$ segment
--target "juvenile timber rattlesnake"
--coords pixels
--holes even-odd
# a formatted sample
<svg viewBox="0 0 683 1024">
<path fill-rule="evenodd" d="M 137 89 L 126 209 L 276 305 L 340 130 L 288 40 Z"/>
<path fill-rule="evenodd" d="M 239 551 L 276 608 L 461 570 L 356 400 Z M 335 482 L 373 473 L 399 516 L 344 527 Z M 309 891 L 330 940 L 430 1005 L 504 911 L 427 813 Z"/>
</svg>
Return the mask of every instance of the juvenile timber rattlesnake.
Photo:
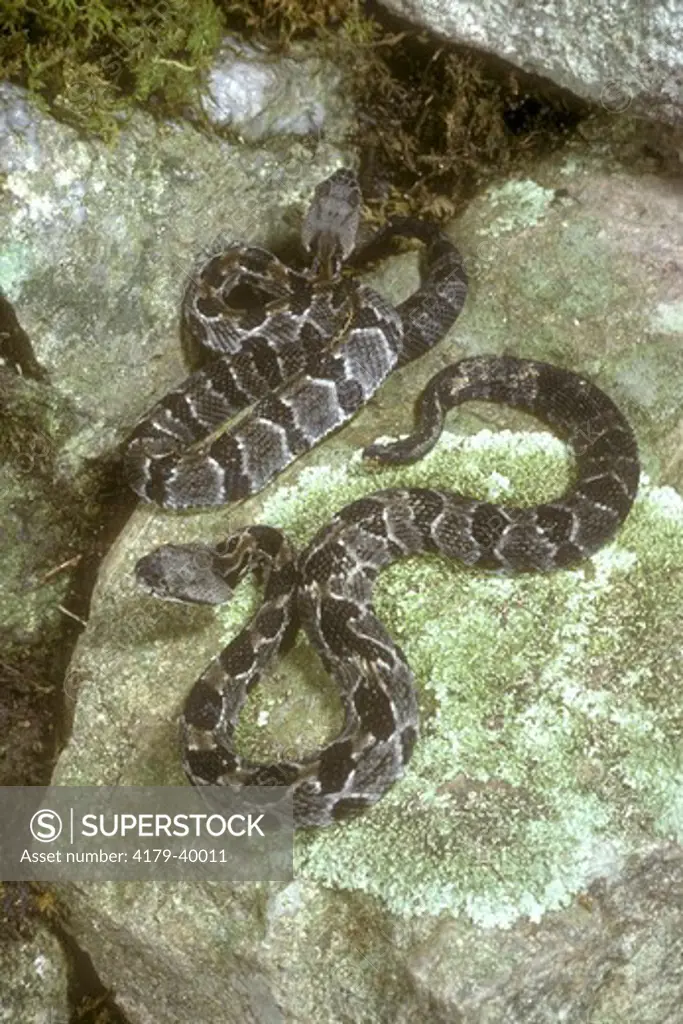
<svg viewBox="0 0 683 1024">
<path fill-rule="evenodd" d="M 436 444 L 447 410 L 473 398 L 505 403 L 539 417 L 568 442 L 576 458 L 576 481 L 561 498 L 530 508 L 501 506 L 445 491 L 415 488 L 380 490 L 341 509 L 298 558 L 278 529 L 253 525 L 217 545 L 166 545 L 145 556 L 135 566 L 138 583 L 159 598 L 212 605 L 228 600 L 236 583 L 246 571 L 264 572 L 264 602 L 250 623 L 207 667 L 189 692 L 180 721 L 184 769 L 194 785 L 279 786 L 293 797 L 296 826 L 325 826 L 374 804 L 403 773 L 417 737 L 418 716 L 413 675 L 403 655 L 373 611 L 372 590 L 378 572 L 399 558 L 423 552 L 439 553 L 469 566 L 510 572 L 547 571 L 576 564 L 610 540 L 628 514 L 639 484 L 638 451 L 631 428 L 611 399 L 583 377 L 549 364 L 503 356 L 466 358 L 440 371 L 426 386 L 417 404 L 415 430 L 409 437 L 389 445 L 372 445 L 363 454 L 384 463 L 415 462 Z M 317 187 L 301 236 L 313 259 L 309 272 L 294 272 L 264 249 L 236 244 L 210 254 L 200 263 L 183 299 L 183 330 L 199 347 L 212 354 L 211 361 L 162 399 L 132 432 L 125 454 L 129 483 L 142 498 L 173 509 L 225 504 L 261 490 L 278 472 L 351 417 L 372 396 L 392 370 L 429 350 L 449 330 L 465 302 L 466 278 L 457 249 L 433 224 L 406 218 L 393 221 L 354 253 L 361 194 L 352 172 L 341 170 Z M 343 730 L 332 742 L 305 757 L 266 764 L 253 763 L 236 751 L 233 734 L 244 703 L 272 658 L 291 643 L 300 623 L 339 689 L 344 713 Z M 341 275 L 342 264 L 363 267 L 396 235 L 415 237 L 427 244 L 421 287 L 395 309 L 373 290 Z M 224 422 L 254 406 L 226 430 Z"/>
</svg>

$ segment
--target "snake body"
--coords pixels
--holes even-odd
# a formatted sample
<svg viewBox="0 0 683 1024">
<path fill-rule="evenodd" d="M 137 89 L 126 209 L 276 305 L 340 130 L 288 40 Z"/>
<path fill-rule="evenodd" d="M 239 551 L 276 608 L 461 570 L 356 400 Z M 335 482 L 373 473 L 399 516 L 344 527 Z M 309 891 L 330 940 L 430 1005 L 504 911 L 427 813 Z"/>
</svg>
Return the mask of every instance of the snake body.
<svg viewBox="0 0 683 1024">
<path fill-rule="evenodd" d="M 126 445 L 125 466 L 129 484 L 143 498 L 176 509 L 222 505 L 257 492 L 295 459 L 345 423 L 371 398 L 397 364 L 416 357 L 439 340 L 458 316 L 466 294 L 466 279 L 457 249 L 435 226 L 407 218 L 392 223 L 391 235 L 417 236 L 426 243 L 426 268 L 422 289 L 395 309 L 376 290 L 339 276 L 340 266 L 352 253 L 360 209 L 360 190 L 352 173 L 342 168 L 318 187 L 302 230 L 304 245 L 316 254 L 310 273 L 297 273 L 264 249 L 236 244 L 220 249 L 198 265 L 183 298 L 183 331 L 210 361 L 167 395 L 137 424 Z M 359 266 L 371 258 L 387 233 L 379 233 L 354 259 Z M 251 412 L 226 429 L 224 425 L 247 409 Z M 404 332 L 403 322 L 416 325 Z"/>
<path fill-rule="evenodd" d="M 165 545 L 141 559 L 135 568 L 138 582 L 157 597 L 212 605 L 226 600 L 245 571 L 260 571 L 265 577 L 264 601 L 252 620 L 205 669 L 188 694 L 181 718 L 182 764 L 195 785 L 275 786 L 292 796 L 296 826 L 325 826 L 373 805 L 405 771 L 419 730 L 414 678 L 404 656 L 372 609 L 372 590 L 378 572 L 398 559 L 423 552 L 438 553 L 469 566 L 511 572 L 543 572 L 576 564 L 609 541 L 627 516 L 639 485 L 637 444 L 629 424 L 612 400 L 586 378 L 549 364 L 506 357 L 466 358 L 436 374 L 420 395 L 413 434 L 390 445 L 372 445 L 364 455 L 391 464 L 418 460 L 437 442 L 447 410 L 470 399 L 507 403 L 539 417 L 570 444 L 576 459 L 575 482 L 561 498 L 528 509 L 496 505 L 446 491 L 417 488 L 382 489 L 341 509 L 298 557 L 278 529 L 252 525 L 217 545 Z M 213 355 L 213 361 L 164 398 L 135 429 L 125 454 L 130 483 L 142 497 L 173 509 L 226 503 L 258 491 L 297 456 L 349 419 L 374 393 L 394 367 L 417 357 L 440 339 L 458 316 L 467 290 L 461 259 L 450 241 L 433 225 L 407 219 L 392 222 L 364 247 L 353 253 L 361 194 L 350 171 L 340 171 L 319 186 L 304 224 L 303 240 L 314 256 L 309 274 L 294 272 L 264 250 L 235 245 L 210 256 L 201 266 L 184 299 L 185 326 Z M 306 757 L 263 764 L 250 761 L 235 748 L 234 733 L 245 700 L 273 658 L 290 643 L 301 625 L 341 691 L 345 725 L 335 739 Z M 397 233 L 417 237 L 426 244 L 426 267 L 420 289 L 394 309 L 374 291 L 340 276 L 341 264 L 361 266 Z M 251 405 L 253 410 L 226 431 L 223 421 Z"/>
</svg>

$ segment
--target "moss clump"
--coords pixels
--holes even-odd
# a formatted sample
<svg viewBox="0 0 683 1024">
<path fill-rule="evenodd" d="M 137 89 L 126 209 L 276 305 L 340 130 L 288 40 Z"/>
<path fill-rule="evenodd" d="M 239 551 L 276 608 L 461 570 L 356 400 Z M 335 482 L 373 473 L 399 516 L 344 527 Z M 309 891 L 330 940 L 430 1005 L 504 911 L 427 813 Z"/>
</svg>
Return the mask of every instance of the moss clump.
<svg viewBox="0 0 683 1024">
<path fill-rule="evenodd" d="M 378 36 L 360 57 L 361 74 L 355 76 L 362 137 L 358 139 L 369 177 L 395 185 L 381 214 L 425 214 L 441 220 L 453 216 L 484 182 L 524 168 L 541 151 L 548 151 L 560 145 L 585 112 L 585 106 L 553 86 L 545 86 L 542 94 L 523 72 L 513 71 L 490 58 L 479 57 L 448 44 L 435 49 L 433 40 L 421 33 Z"/>
<path fill-rule="evenodd" d="M 202 71 L 208 67 L 225 28 L 224 16 L 213 0 L 162 0 L 157 3 L 109 0 L 3 0 L 3 23 L 0 38 L 0 70 L 3 76 L 15 80 L 46 98 L 57 114 L 78 126 L 110 138 L 126 115 L 129 98 L 141 103 L 155 98 L 169 109 L 186 102 Z"/>
<path fill-rule="evenodd" d="M 371 22 L 362 15 L 360 0 L 316 0 L 315 4 L 302 0 L 222 0 L 221 7 L 238 26 L 246 31 L 285 42 L 295 37 L 339 29 L 350 39 L 368 39 L 372 35 Z"/>
</svg>

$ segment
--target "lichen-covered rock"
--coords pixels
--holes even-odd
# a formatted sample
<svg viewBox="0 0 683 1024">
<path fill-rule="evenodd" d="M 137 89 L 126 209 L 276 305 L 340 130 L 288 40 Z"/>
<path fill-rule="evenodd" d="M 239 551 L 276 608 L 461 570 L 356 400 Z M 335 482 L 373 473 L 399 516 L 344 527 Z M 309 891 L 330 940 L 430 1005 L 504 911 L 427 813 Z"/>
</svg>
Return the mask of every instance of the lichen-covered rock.
<svg viewBox="0 0 683 1024">
<path fill-rule="evenodd" d="M 0 1024 L 65 1024 L 70 1018 L 70 1008 L 67 995 L 68 975 L 66 958 L 58 940 L 41 926 L 32 937 L 9 942 L 5 939 L 0 945 L 0 973 L 2 977 L 2 988 L 0 992 Z"/>
</svg>

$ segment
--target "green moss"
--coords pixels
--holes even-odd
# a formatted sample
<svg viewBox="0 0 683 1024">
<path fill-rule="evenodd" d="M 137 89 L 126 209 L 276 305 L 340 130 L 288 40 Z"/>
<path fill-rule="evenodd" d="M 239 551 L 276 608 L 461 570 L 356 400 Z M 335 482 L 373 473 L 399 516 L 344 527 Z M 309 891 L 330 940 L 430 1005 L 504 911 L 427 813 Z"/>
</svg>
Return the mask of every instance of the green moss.
<svg viewBox="0 0 683 1024">
<path fill-rule="evenodd" d="M 82 128 L 109 138 L 114 137 L 131 101 L 142 102 L 163 97 L 164 109 L 172 109 L 187 101 L 211 59 L 225 29 L 224 15 L 213 0 L 164 0 L 160 3 L 115 2 L 108 0 L 38 0 L 11 0 L 4 5 L 0 57 L 3 75 L 25 84 L 34 94 L 44 96 L 58 114 Z"/>
<path fill-rule="evenodd" d="M 347 38 L 355 42 L 368 41 L 372 36 L 371 23 L 362 15 L 362 4 L 357 0 L 317 0 L 312 4 L 302 0 L 223 0 L 221 6 L 240 27 L 250 31 L 267 35 L 284 41 L 300 35 L 307 35 L 316 30 L 339 27 Z"/>
<path fill-rule="evenodd" d="M 544 911 L 564 905 L 587 884 L 597 864 L 607 867 L 650 836 L 683 837 L 683 805 L 679 765 L 683 718 L 677 693 L 678 667 L 670 627 L 683 598 L 683 500 L 673 491 L 645 483 L 633 512 L 616 541 L 578 569 L 545 576 L 505 577 L 469 572 L 440 558 L 421 557 L 398 563 L 383 574 L 376 588 L 376 608 L 414 667 L 420 695 L 422 732 L 406 777 L 361 819 L 338 828 L 301 836 L 297 844 L 299 874 L 334 887 L 363 891 L 381 898 L 394 911 L 405 915 L 465 911 L 481 925 L 507 925 L 522 914 L 538 919 Z M 282 487 L 264 503 L 260 520 L 281 526 L 300 544 L 346 502 L 381 485 L 434 485 L 508 502 L 531 503 L 559 493 L 567 480 L 568 464 L 564 447 L 546 434 L 483 433 L 464 439 L 446 433 L 437 449 L 417 466 L 371 478 L 357 456 L 303 470 L 294 487 Z M 307 749 L 331 733 L 338 721 L 328 684 L 321 699 L 314 694 L 321 671 L 312 669 L 312 657 L 300 654 L 279 670 L 279 685 L 253 701 L 250 723 L 241 736 L 259 754 Z M 224 611 L 225 635 L 234 634 L 238 618 Z"/>
</svg>

